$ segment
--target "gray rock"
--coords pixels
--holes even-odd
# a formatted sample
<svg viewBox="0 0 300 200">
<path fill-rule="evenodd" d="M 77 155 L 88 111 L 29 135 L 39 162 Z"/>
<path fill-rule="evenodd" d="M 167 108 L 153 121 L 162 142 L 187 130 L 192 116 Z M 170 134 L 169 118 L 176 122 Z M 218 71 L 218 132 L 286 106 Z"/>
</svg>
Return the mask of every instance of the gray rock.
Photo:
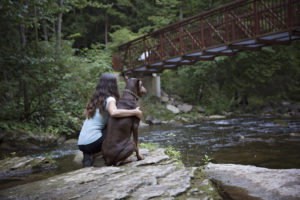
<svg viewBox="0 0 300 200">
<path fill-rule="evenodd" d="M 0 178 L 4 178 L 23 175 L 29 174 L 35 172 L 43 171 L 44 170 L 53 169 L 57 167 L 55 161 L 45 157 L 41 158 L 20 157 L 12 157 L 14 158 L 9 158 L 2 160 L 0 160 Z"/>
<path fill-rule="evenodd" d="M 70 139 L 65 141 L 66 144 L 77 144 L 78 143 L 78 139 L 77 139 L 73 138 L 75 139 Z"/>
<path fill-rule="evenodd" d="M 290 136 L 295 137 L 300 137 L 300 133 L 290 133 Z"/>
<path fill-rule="evenodd" d="M 148 121 L 150 125 L 155 125 L 162 124 L 162 122 L 158 119 L 153 119 L 149 121 Z"/>
<path fill-rule="evenodd" d="M 176 100 L 173 101 L 174 106 L 177 106 L 183 104 L 183 102 Z"/>
<path fill-rule="evenodd" d="M 212 115 L 207 118 L 211 119 L 225 119 L 226 117 L 222 115 Z"/>
<path fill-rule="evenodd" d="M 63 144 L 66 140 L 66 137 L 64 136 L 62 136 L 58 138 L 57 141 L 58 146 L 59 144 Z"/>
<path fill-rule="evenodd" d="M 77 164 L 81 164 L 83 159 L 83 155 L 82 151 L 77 151 L 73 159 L 73 163 L 74 162 Z"/>
<path fill-rule="evenodd" d="M 139 126 L 139 127 L 143 128 L 141 127 L 146 127 L 150 125 L 142 121 L 140 121 Z"/>
<path fill-rule="evenodd" d="M 292 103 L 285 101 L 284 100 L 281 104 L 283 105 L 281 106 L 288 106 Z"/>
<path fill-rule="evenodd" d="M 166 107 L 168 110 L 175 114 L 178 114 L 180 111 L 178 108 L 170 104 L 169 103 Z"/>
<path fill-rule="evenodd" d="M 188 169 L 183 166 L 176 167 L 174 162 L 164 153 L 165 149 L 157 149 L 151 152 L 141 148 L 140 153 L 146 156 L 144 160 L 132 162 L 120 167 L 89 167 L 66 173 L 43 180 L 18 186 L 0 191 L 0 199 L 83 199 L 87 200 L 92 199 L 136 199 L 140 200 L 153 198 L 166 199 L 172 199 L 179 194 L 187 191 L 190 186 L 190 181 L 195 169 Z"/>
<path fill-rule="evenodd" d="M 199 113 L 205 113 L 205 109 L 202 107 L 201 106 L 197 106 L 196 108 Z"/>
<path fill-rule="evenodd" d="M 47 147 L 56 146 L 58 137 L 53 136 L 49 135 L 34 135 L 30 133 L 26 132 L 19 131 L 5 132 L 1 131 L 0 133 L 1 137 L 1 148 L 3 148 L 11 150 L 18 149 L 27 149 L 25 150 L 32 149 L 38 149 L 43 147 Z"/>
<path fill-rule="evenodd" d="M 169 95 L 165 92 L 161 90 L 161 95 L 167 97 L 169 97 Z"/>
<path fill-rule="evenodd" d="M 162 96 L 161 99 L 161 101 L 166 103 L 167 101 L 168 103 L 169 99 L 167 96 Z"/>
<path fill-rule="evenodd" d="M 225 185 L 240 187 L 248 191 L 249 195 L 261 198 L 267 200 L 281 200 L 288 199 L 293 200 L 300 199 L 300 169 L 270 169 L 257 167 L 253 166 L 249 166 L 229 164 L 211 164 L 210 162 L 204 170 L 204 171 L 209 177 L 221 181 Z"/>
<path fill-rule="evenodd" d="M 185 103 L 181 105 L 178 105 L 178 109 L 183 112 L 186 113 L 190 112 L 193 108 L 193 106 Z"/>
</svg>

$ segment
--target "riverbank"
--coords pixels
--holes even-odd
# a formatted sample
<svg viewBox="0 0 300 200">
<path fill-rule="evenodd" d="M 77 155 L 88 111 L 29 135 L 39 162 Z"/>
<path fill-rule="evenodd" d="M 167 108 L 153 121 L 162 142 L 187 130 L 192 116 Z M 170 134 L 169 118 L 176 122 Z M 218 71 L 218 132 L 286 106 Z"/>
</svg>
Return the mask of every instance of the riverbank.
<svg viewBox="0 0 300 200">
<path fill-rule="evenodd" d="M 145 156 L 145 160 L 137 161 L 118 167 L 110 167 L 102 166 L 103 162 L 101 157 L 95 164 L 100 166 L 84 168 L 52 177 L 47 179 L 34 182 L 0 191 L 0 195 L 1 199 L 122 199 L 126 198 L 133 199 L 181 199 L 222 199 L 217 192 L 213 185 L 197 167 L 189 167 L 179 164 L 177 160 L 165 154 L 165 150 L 160 148 L 153 150 L 141 149 L 141 154 Z"/>
<path fill-rule="evenodd" d="M 161 124 L 188 123 L 196 123 L 200 121 L 211 120 L 223 119 L 230 118 L 253 117 L 260 118 L 272 118 L 276 119 L 285 118 L 300 118 L 300 104 L 285 101 L 264 103 L 265 104 L 259 103 L 242 107 L 238 106 L 231 106 L 231 109 L 213 109 L 218 105 L 193 105 L 183 101 L 178 95 L 169 95 L 162 91 L 162 98 L 157 98 L 152 96 L 148 96 L 141 100 L 140 104 L 144 114 L 144 123 L 151 125 Z"/>
</svg>

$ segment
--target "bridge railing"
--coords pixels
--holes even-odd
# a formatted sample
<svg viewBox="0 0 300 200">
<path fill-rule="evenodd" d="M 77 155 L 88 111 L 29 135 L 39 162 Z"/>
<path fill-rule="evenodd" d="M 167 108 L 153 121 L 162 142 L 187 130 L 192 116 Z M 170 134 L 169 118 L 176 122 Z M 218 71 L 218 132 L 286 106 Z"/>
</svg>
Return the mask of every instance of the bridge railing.
<svg viewBox="0 0 300 200">
<path fill-rule="evenodd" d="M 166 68 L 170 59 L 182 58 L 182 56 L 196 52 L 203 52 L 202 60 L 215 58 L 210 55 L 209 49 L 215 47 L 227 45 L 228 48 L 232 43 L 262 36 L 272 33 L 279 33 L 287 30 L 292 31 L 294 27 L 299 27 L 300 23 L 300 0 L 239 0 L 215 9 L 208 11 L 158 30 L 156 31 L 119 46 L 119 54 L 113 57 L 114 65 L 115 70 L 124 72 L 133 70 L 137 68 L 158 68 L 163 66 Z M 230 53 L 240 47 L 236 46 L 234 48 L 224 49 L 223 54 Z"/>
</svg>

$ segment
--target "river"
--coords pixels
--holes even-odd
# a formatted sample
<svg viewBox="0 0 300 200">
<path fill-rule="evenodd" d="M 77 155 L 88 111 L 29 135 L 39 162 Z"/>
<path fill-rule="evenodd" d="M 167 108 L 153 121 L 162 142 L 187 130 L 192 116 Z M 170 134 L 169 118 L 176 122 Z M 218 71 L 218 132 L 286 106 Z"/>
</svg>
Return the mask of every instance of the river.
<svg viewBox="0 0 300 200">
<path fill-rule="evenodd" d="M 162 147 L 173 146 L 177 151 L 181 152 L 183 161 L 188 166 L 198 166 L 202 164 L 204 155 L 208 155 L 214 163 L 228 163 L 250 165 L 261 167 L 284 169 L 289 168 L 300 168 L 300 119 L 285 119 L 263 118 L 232 118 L 232 119 L 204 121 L 195 124 L 179 125 L 168 125 L 150 126 L 141 130 L 139 138 L 141 142 L 148 142 L 157 143 Z"/>
<path fill-rule="evenodd" d="M 155 143 L 162 147 L 167 147 L 171 146 L 181 153 L 183 162 L 186 166 L 199 166 L 203 164 L 204 155 L 208 155 L 214 163 L 228 163 L 250 165 L 254 165 L 260 167 L 283 169 L 294 168 L 300 168 L 300 118 L 293 119 L 289 118 L 284 119 L 266 118 L 233 118 L 229 119 L 205 121 L 199 121 L 199 123 L 189 124 L 171 124 L 157 125 L 140 128 L 139 133 L 139 142 L 147 143 L 148 142 Z M 49 177 L 54 175 L 81 168 L 81 166 L 73 163 L 74 153 L 78 151 L 77 144 L 65 144 L 53 149 L 46 149 L 36 152 L 17 152 L 17 156 L 26 155 L 37 157 L 47 155 L 57 160 L 58 166 L 55 170 L 34 174 L 24 177 L 18 177 L 14 179 L 9 179 L 0 180 L 0 189 L 2 189 Z"/>
</svg>

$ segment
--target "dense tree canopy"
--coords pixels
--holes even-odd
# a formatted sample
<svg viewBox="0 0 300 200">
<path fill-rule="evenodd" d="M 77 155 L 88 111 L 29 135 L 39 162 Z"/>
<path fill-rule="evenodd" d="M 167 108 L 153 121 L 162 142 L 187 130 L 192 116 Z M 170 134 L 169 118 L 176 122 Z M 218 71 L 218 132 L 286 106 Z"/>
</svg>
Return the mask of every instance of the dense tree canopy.
<svg viewBox="0 0 300 200">
<path fill-rule="evenodd" d="M 230 2 L 226 0 L 113 0 L 24 0 L 17 1 L 6 0 L 0 0 L 0 63 L 1 67 L 0 80 L 0 89 L 1 93 L 0 104 L 0 128 L 18 128 L 20 122 L 26 122 L 26 126 L 38 127 L 42 131 L 65 134 L 69 134 L 76 130 L 82 115 L 83 109 L 101 73 L 112 71 L 111 64 L 111 56 L 118 45 L 155 30 L 169 24 Z M 300 71 L 299 41 L 289 46 L 266 47 L 260 52 L 244 52 L 235 57 L 219 57 L 215 61 L 199 62 L 192 66 L 183 67 L 176 71 L 165 71 L 162 75 L 162 84 L 165 90 L 171 93 L 176 93 L 191 103 L 198 104 L 213 105 L 212 113 L 231 109 L 240 103 L 244 104 L 253 102 L 257 104 L 271 100 L 279 100 L 300 101 L 300 87 L 299 83 Z"/>
</svg>

